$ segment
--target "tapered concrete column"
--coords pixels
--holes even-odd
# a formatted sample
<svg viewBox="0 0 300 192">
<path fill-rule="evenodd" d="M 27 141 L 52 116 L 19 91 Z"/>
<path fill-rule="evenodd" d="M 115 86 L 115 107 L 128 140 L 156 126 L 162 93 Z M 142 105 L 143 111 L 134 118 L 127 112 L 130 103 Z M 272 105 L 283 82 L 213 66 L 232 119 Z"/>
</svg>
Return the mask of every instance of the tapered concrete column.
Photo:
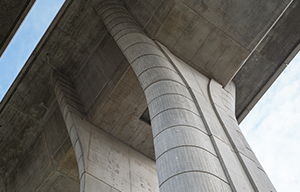
<svg viewBox="0 0 300 192">
<path fill-rule="evenodd" d="M 157 44 L 147 36 L 134 20 L 123 6 L 117 1 L 103 1 L 95 6 L 104 23 L 128 60 L 136 74 L 145 93 L 149 108 L 153 133 L 160 192 L 205 191 L 235 191 L 234 187 L 228 174 L 217 147 L 202 115 L 188 86 L 176 68 Z"/>
<path fill-rule="evenodd" d="M 230 176 L 231 174 L 235 184 L 237 191 L 264 191 L 275 192 L 276 190 L 272 184 L 246 140 L 239 126 L 235 116 L 235 86 L 232 81 L 226 88 L 224 88 L 214 80 L 210 80 L 208 87 L 210 102 L 214 111 L 221 126 L 220 131 L 221 133 L 223 130 L 225 136 L 227 140 L 226 144 L 230 147 L 230 151 L 225 149 L 221 150 L 221 155 L 222 155 L 229 170 Z M 219 143 L 220 148 L 226 145 Z"/>
<path fill-rule="evenodd" d="M 77 95 L 74 87 L 70 80 L 57 72 L 53 71 L 52 76 L 51 76 L 55 94 L 62 114 L 74 149 L 78 166 L 80 182 L 81 191 L 85 191 L 87 181 L 86 180 L 87 175 L 86 170 L 86 163 L 88 152 L 88 145 L 90 138 L 91 125 L 84 120 L 84 115 L 82 112 L 82 105 L 80 100 Z"/>
</svg>

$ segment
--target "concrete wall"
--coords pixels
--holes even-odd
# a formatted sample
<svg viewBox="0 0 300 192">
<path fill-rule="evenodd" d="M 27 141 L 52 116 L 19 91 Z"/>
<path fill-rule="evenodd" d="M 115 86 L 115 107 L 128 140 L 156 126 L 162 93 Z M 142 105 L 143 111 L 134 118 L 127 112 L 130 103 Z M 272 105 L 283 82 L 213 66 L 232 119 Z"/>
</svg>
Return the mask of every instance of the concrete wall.
<svg viewBox="0 0 300 192">
<path fill-rule="evenodd" d="M 103 39 L 93 54 L 91 54 L 86 63 L 81 66 L 80 70 L 73 74 L 71 78 L 74 83 L 77 92 L 83 104 L 84 108 L 84 112 L 86 112 L 88 116 L 92 118 L 108 95 L 113 89 L 116 85 L 126 70 L 129 66 L 127 61 L 110 34 L 107 32 Z"/>
<path fill-rule="evenodd" d="M 80 184 L 80 192 L 102 191 L 128 191 L 132 192 L 143 191 L 158 191 L 158 183 L 156 171 L 156 165 L 154 161 L 134 150 L 129 147 L 115 138 L 110 136 L 99 128 L 91 124 L 86 116 L 82 111 L 84 108 L 77 94 L 72 82 L 68 78 L 61 74 L 54 72 L 53 77 L 54 90 L 72 143 L 75 152 L 78 165 Z"/>
<path fill-rule="evenodd" d="M 81 190 L 88 192 L 97 191 L 108 191 L 141 192 L 158 192 L 158 185 L 156 169 L 156 163 L 152 160 L 136 151 L 125 144 L 103 132 L 99 128 L 93 127 L 91 130 L 91 135 L 88 147 L 89 151 L 85 163 L 85 172 L 82 174 L 81 183 L 85 182 L 85 188 Z"/>
</svg>

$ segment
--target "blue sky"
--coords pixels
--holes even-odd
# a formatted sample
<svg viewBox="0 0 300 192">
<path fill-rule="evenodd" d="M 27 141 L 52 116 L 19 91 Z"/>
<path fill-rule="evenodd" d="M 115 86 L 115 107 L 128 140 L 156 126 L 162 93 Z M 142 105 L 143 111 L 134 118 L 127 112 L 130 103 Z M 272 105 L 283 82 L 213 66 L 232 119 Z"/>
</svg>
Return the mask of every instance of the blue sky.
<svg viewBox="0 0 300 192">
<path fill-rule="evenodd" d="M 300 145 L 300 78 L 300 54 L 298 54 L 283 72 L 267 92 L 241 124 L 241 128 L 256 155 L 271 179 L 276 189 L 280 192 L 291 192 L 300 191 L 300 153 L 299 149 Z"/>
<path fill-rule="evenodd" d="M 0 60 L 0 101 L 8 89 L 35 47 L 42 36 L 51 22 L 61 6 L 65 0 L 37 0 L 34 6 L 19 29 L 17 33 L 13 39 L 10 43 L 9 46 L 2 56 Z"/>
<path fill-rule="evenodd" d="M 273 183 L 278 192 L 294 192 L 300 189 L 300 152 L 298 148 L 300 144 L 300 80 L 299 76 L 300 72 L 300 56 L 298 56 L 292 62 L 245 119 L 241 125 L 242 130 L 251 146 Z M 37 0 L 37 1 L 30 13 L 14 38 L 0 60 L 0 100 L 1 100 L 38 42 L 60 7 L 64 1 L 62 0 Z"/>
</svg>

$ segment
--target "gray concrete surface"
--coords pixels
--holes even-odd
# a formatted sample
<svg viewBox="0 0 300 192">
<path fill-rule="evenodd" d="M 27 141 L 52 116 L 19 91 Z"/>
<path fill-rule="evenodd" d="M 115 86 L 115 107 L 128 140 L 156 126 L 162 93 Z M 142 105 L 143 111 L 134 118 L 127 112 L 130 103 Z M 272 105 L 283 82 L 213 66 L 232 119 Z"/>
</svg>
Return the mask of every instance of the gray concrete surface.
<svg viewBox="0 0 300 192">
<path fill-rule="evenodd" d="M 12 169 L 11 172 L 7 172 L 4 178 L 5 182 L 5 186 L 1 191 L 37 191 L 41 192 L 54 191 L 73 191 L 79 187 L 78 170 L 76 161 L 70 140 L 62 117 L 56 102 L 53 105 L 51 114 L 48 114 L 44 124 L 42 124 L 40 130 L 34 130 L 39 132 L 35 138 L 33 143 L 28 150 L 23 152 L 25 157 L 26 158 L 19 160 L 17 158 L 13 160 L 20 162 L 9 161 Z M 30 137 L 33 135 L 25 132 L 24 137 Z M 14 167 L 13 163 L 17 165 L 17 169 L 13 169 Z"/>
<path fill-rule="evenodd" d="M 97 10 L 101 16 L 104 23 L 129 62 L 139 80 L 146 97 L 149 109 L 151 121 L 151 125 L 154 138 L 161 136 L 159 140 L 154 140 L 155 151 L 161 151 L 161 154 L 156 154 L 156 161 L 160 191 L 164 192 L 169 191 L 201 191 L 210 188 L 214 191 L 230 191 L 227 179 L 217 158 L 213 155 L 204 151 L 197 145 L 181 144 L 194 139 L 185 134 L 173 134 L 165 130 L 176 128 L 181 132 L 185 133 L 187 129 L 200 129 L 195 133 L 202 132 L 206 133 L 201 117 L 200 117 L 195 103 L 187 98 L 191 96 L 184 82 L 172 64 L 156 44 L 148 37 L 144 34 L 140 28 L 122 6 L 110 1 L 105 1 L 98 6 L 101 8 Z M 174 146 L 167 146 L 166 144 L 170 138 L 174 139 Z M 195 182 L 192 187 L 187 181 L 193 180 L 198 177 L 199 182 Z M 173 93 L 181 84 L 183 92 Z M 162 89 L 167 89 L 167 86 L 171 90 L 170 92 L 160 91 Z M 187 92 L 187 97 L 180 95 Z M 126 17 L 126 21 L 121 19 Z M 177 99 L 172 98 L 177 95 Z M 195 140 L 200 137 L 194 137 Z"/>
<path fill-rule="evenodd" d="M 247 143 L 242 136 L 235 117 L 240 121 L 254 105 L 272 82 L 297 51 L 299 27 L 297 20 L 299 6 L 297 1 L 272 1 L 265 3 L 253 1 L 217 1 L 213 2 L 185 0 L 151 0 L 147 1 L 123 0 L 124 6 L 121 10 L 128 10 L 134 18 L 122 13 L 105 25 L 113 16 L 114 10 L 109 11 L 113 14 L 103 18 L 101 2 L 97 1 L 67 0 L 30 57 L 12 86 L 0 104 L 0 188 L 0 192 L 41 190 L 48 191 L 70 191 L 79 190 L 78 180 L 74 179 L 74 173 L 80 172 L 84 183 L 93 182 L 93 174 L 105 189 L 125 191 L 115 179 L 120 179 L 113 170 L 98 164 L 89 169 L 78 162 L 78 167 L 86 169 L 85 174 L 75 168 L 67 167 L 78 160 L 78 147 L 73 154 L 67 131 L 72 129 L 61 125 L 67 121 L 63 110 L 64 119 L 58 115 L 58 104 L 62 106 L 61 97 L 55 96 L 50 73 L 55 71 L 68 79 L 81 106 L 79 114 L 75 113 L 76 124 L 83 125 L 103 139 L 110 138 L 113 142 L 105 144 L 103 149 L 113 148 L 119 144 L 124 147 L 126 159 L 134 161 L 136 155 L 142 158 L 141 162 L 152 162 L 159 157 L 159 180 L 162 190 L 168 190 L 181 183 L 172 179 L 180 172 L 191 171 L 190 177 L 200 179 L 208 183 L 218 181 L 217 187 L 227 190 L 247 191 L 252 189 L 262 191 L 273 188 Z M 187 164 L 181 168 L 172 157 L 189 150 L 193 156 L 195 148 L 174 146 L 195 145 L 202 147 L 205 151 L 197 150 L 196 154 L 211 159 L 215 166 L 211 167 L 203 162 L 194 162 L 195 166 Z M 147 184 L 137 179 L 138 174 L 133 167 L 129 172 L 137 175 L 136 179 L 124 179 L 123 187 L 131 186 L 131 191 L 147 190 L 141 187 Z M 163 130 L 163 124 L 187 123 L 187 119 L 192 119 L 190 126 L 199 127 L 198 131 L 193 129 L 183 132 L 181 127 Z M 149 106 L 152 127 L 139 119 Z M 218 177 L 203 176 L 199 173 L 192 173 L 191 169 L 209 171 Z M 111 177 L 104 178 L 93 170 L 106 171 Z M 86 152 L 85 160 L 92 163 L 96 160 Z M 231 81 L 232 77 L 236 88 L 236 105 L 234 105 L 234 87 Z M 163 170 L 168 166 L 177 166 L 181 169 Z M 209 94 L 208 85 L 212 86 L 216 93 Z M 175 139 L 178 132 L 182 132 L 182 139 Z M 153 166 L 149 179 L 154 182 Z M 181 174 L 178 178 L 183 181 L 187 178 Z M 196 137 L 191 141 L 183 138 Z M 96 146 L 86 144 L 88 149 Z M 139 57 L 147 53 L 156 54 Z M 187 118 L 177 118 L 181 114 Z M 226 90 L 220 87 L 227 84 Z M 204 190 L 217 190 L 209 187 Z M 171 139 L 167 133 L 174 134 Z M 122 28 L 126 30 L 116 34 Z M 128 48 L 131 43 L 138 43 Z M 8 34 L 13 36 L 13 30 Z M 153 184 L 153 189 L 159 185 Z"/>
<path fill-rule="evenodd" d="M 127 145 L 121 142 L 109 135 L 90 123 L 82 112 L 82 107 L 81 102 L 76 93 L 71 81 L 67 78 L 55 72 L 54 71 L 52 79 L 54 86 L 56 98 L 59 102 L 59 106 L 65 122 L 75 153 L 78 166 L 81 192 L 86 191 L 130 191 L 134 192 L 143 191 L 158 191 L 158 185 L 155 161 L 152 160 L 132 149 Z"/>
</svg>

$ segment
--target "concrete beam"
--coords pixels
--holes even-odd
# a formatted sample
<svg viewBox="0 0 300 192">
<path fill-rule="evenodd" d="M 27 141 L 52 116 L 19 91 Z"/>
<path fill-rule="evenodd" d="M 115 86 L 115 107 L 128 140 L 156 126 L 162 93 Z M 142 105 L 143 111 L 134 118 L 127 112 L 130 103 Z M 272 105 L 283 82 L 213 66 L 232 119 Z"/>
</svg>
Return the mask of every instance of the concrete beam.
<svg viewBox="0 0 300 192">
<path fill-rule="evenodd" d="M 9 1 L 1 1 L 0 4 L 1 11 L 0 14 L 1 25 L 0 30 L 0 59 L 4 52 L 25 18 L 32 7 L 36 0 L 13 0 Z"/>
</svg>

